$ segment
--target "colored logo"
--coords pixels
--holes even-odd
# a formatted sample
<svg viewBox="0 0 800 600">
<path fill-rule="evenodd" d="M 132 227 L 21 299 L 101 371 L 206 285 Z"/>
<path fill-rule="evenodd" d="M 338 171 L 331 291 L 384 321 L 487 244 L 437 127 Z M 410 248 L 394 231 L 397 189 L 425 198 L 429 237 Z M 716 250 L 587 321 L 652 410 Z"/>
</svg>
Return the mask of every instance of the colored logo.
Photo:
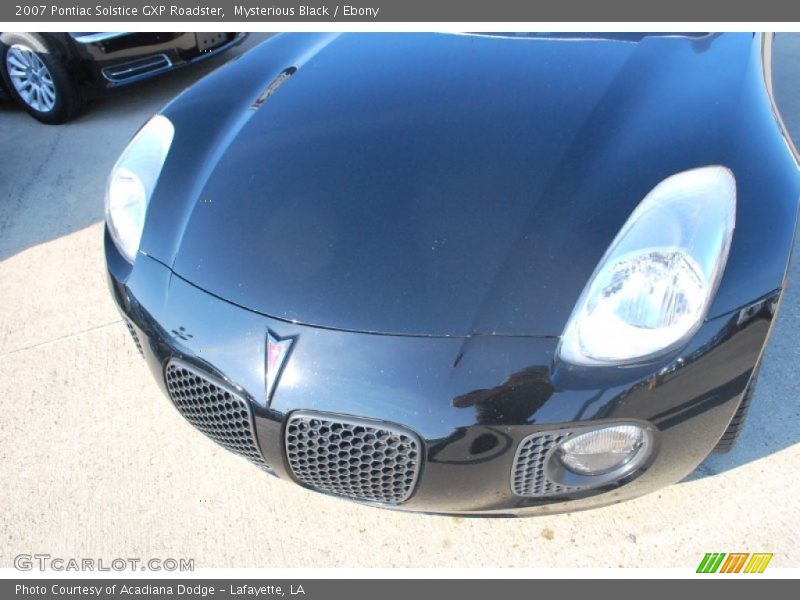
<svg viewBox="0 0 800 600">
<path fill-rule="evenodd" d="M 695 572 L 700 573 L 763 573 L 766 568 L 773 557 L 773 553 L 706 553 Z"/>
<path fill-rule="evenodd" d="M 274 390 L 294 342 L 294 338 L 279 338 L 270 331 L 268 331 L 267 340 L 266 365 L 267 401 L 271 399 Z"/>
</svg>

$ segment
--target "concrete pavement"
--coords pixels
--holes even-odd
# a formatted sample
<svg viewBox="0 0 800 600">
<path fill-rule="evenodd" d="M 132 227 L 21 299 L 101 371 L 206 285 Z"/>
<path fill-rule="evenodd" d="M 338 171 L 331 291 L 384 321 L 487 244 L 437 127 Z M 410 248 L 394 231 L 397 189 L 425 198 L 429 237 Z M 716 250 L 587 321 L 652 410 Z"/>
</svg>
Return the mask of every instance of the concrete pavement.
<svg viewBox="0 0 800 600">
<path fill-rule="evenodd" d="M 263 38 L 256 35 L 227 57 L 138 86 L 94 105 L 77 121 L 61 127 L 45 127 L 7 105 L 0 104 L 0 374 L 0 567 L 10 566 L 16 553 L 43 553 L 68 557 L 193 557 L 197 567 L 606 567 L 694 567 L 707 551 L 774 551 L 772 567 L 800 566 L 800 522 L 797 518 L 800 477 L 800 412 L 796 371 L 800 362 L 800 260 L 794 259 L 788 292 L 768 351 L 750 418 L 738 445 L 731 454 L 711 457 L 686 481 L 632 502 L 587 512 L 516 520 L 433 517 L 378 510 L 323 496 L 261 474 L 256 468 L 216 446 L 189 426 L 161 395 L 132 344 L 106 289 L 102 251 L 102 197 L 106 174 L 134 130 L 164 102 L 207 71 Z M 784 117 L 798 142 L 800 131 L 800 36 L 780 35 L 776 44 L 776 88 Z"/>
</svg>

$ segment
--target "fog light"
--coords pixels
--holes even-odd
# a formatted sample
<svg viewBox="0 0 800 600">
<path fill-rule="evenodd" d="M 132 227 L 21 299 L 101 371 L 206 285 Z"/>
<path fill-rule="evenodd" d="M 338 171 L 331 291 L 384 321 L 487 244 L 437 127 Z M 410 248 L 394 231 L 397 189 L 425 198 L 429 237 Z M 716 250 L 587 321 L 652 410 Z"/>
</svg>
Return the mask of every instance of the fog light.
<svg viewBox="0 0 800 600">
<path fill-rule="evenodd" d="M 564 467 L 575 474 L 586 476 L 596 476 L 606 474 L 640 462 L 636 460 L 642 452 L 647 440 L 645 430 L 635 425 L 627 424 L 607 427 L 572 436 L 561 444 L 556 451 L 558 458 Z"/>
</svg>

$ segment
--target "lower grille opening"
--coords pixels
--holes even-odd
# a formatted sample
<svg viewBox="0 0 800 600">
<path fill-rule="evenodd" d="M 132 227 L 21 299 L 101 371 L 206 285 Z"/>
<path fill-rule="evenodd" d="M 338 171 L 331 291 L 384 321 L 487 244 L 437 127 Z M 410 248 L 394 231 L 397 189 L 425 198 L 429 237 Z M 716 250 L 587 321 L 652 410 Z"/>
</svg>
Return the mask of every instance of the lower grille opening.
<svg viewBox="0 0 800 600">
<path fill-rule="evenodd" d="M 285 440 L 287 456 L 291 470 L 299 481 L 311 488 L 355 499 L 390 504 L 399 504 L 409 499 L 414 491 L 421 464 L 421 443 L 415 434 L 398 426 L 345 416 L 300 411 L 292 414 L 287 423 Z"/>
<path fill-rule="evenodd" d="M 573 435 L 569 430 L 560 432 L 546 432 L 532 435 L 523 440 L 518 449 L 514 462 L 512 473 L 512 488 L 514 493 L 519 496 L 530 497 L 544 497 L 565 494 L 580 489 L 566 486 L 551 480 L 545 474 L 545 462 L 549 452 L 564 440 Z"/>
<path fill-rule="evenodd" d="M 184 417 L 194 426 L 210 438 L 232 452 L 244 457 L 260 467 L 268 468 L 257 445 L 251 407 L 248 401 L 217 379 L 185 363 L 172 359 L 168 364 L 165 371 L 165 381 L 172 401 Z"/>
<path fill-rule="evenodd" d="M 143 356 L 143 351 L 139 336 L 132 324 L 126 319 L 123 320 L 135 345 L 139 353 L 139 354 Z"/>
<path fill-rule="evenodd" d="M 657 441 L 655 428 L 644 422 L 627 421 L 596 423 L 534 433 L 524 438 L 519 444 L 512 467 L 511 480 L 512 490 L 517 496 L 538 498 L 591 493 L 601 493 L 629 482 L 643 473 L 655 453 Z M 598 447 L 598 456 L 611 453 L 612 462 L 605 469 L 601 463 L 593 470 L 573 470 L 565 460 L 580 465 L 582 461 L 574 462 L 580 454 L 567 449 L 567 441 L 574 438 L 580 446 L 579 438 L 584 437 L 584 441 L 610 434 L 611 430 L 616 430 L 617 438 L 607 438 L 606 442 L 616 439 L 601 452 Z"/>
<path fill-rule="evenodd" d="M 103 76 L 108 80 L 115 83 L 123 82 L 134 79 L 141 76 L 167 70 L 173 65 L 170 60 L 164 53 L 137 59 L 125 63 L 104 68 L 102 71 Z"/>
</svg>

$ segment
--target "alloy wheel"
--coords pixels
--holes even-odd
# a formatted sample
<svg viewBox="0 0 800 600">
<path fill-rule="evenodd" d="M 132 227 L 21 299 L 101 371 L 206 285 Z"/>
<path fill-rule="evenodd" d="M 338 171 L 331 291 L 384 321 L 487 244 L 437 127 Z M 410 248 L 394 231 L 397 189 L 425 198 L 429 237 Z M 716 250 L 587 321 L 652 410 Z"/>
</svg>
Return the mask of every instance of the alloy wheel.
<svg viewBox="0 0 800 600">
<path fill-rule="evenodd" d="M 56 89 L 50 72 L 37 53 L 22 45 L 15 45 L 9 48 L 6 57 L 6 65 L 10 81 L 21 98 L 29 107 L 41 112 L 49 112 L 54 108 L 56 101 Z"/>
</svg>

